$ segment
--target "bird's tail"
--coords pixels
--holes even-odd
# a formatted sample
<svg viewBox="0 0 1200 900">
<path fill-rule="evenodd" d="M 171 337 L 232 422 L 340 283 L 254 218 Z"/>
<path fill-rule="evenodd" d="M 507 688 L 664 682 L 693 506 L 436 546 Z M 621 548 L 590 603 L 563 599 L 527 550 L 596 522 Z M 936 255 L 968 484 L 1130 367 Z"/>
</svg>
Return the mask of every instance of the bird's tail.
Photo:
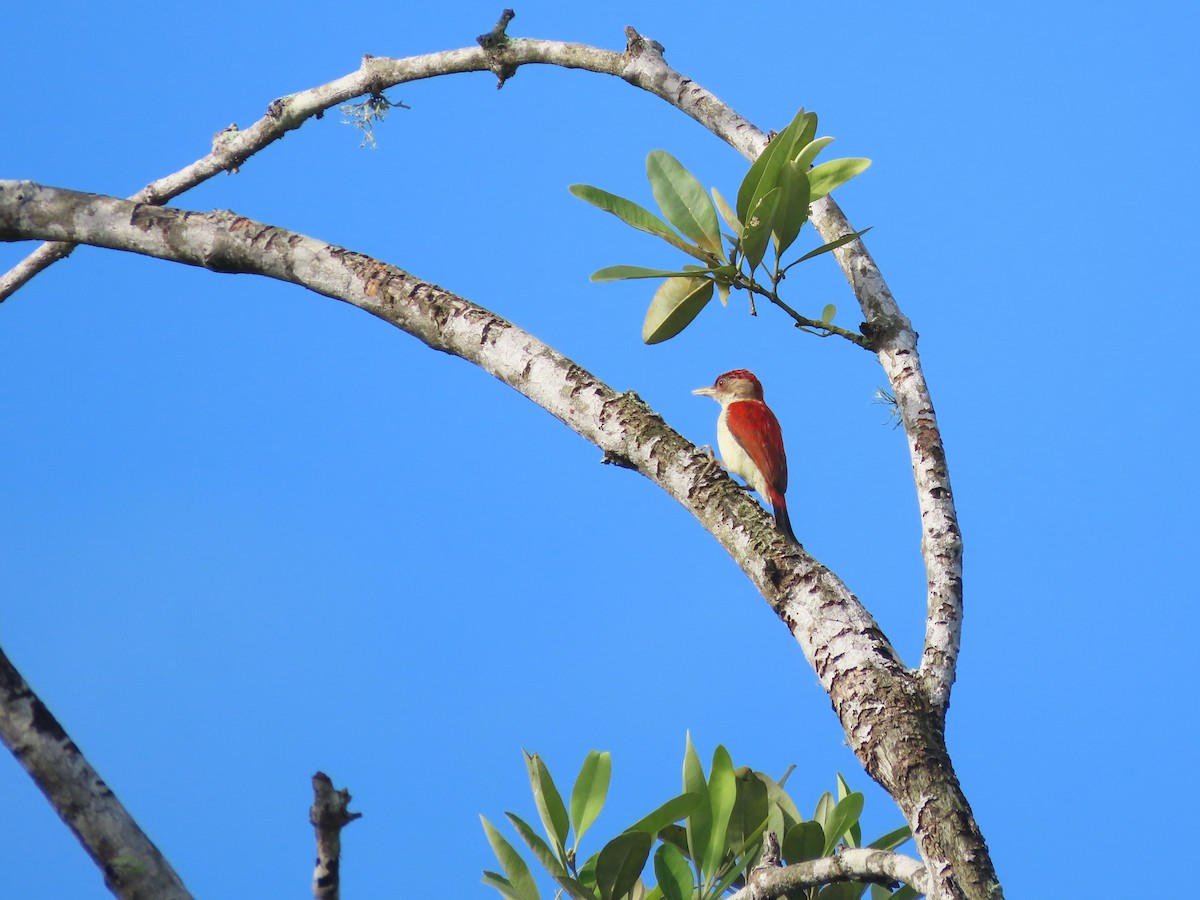
<svg viewBox="0 0 1200 900">
<path fill-rule="evenodd" d="M 793 531 L 784 498 L 781 494 L 780 496 L 772 498 L 772 506 L 777 528 L 793 542 L 798 545 L 800 544 Z"/>
</svg>

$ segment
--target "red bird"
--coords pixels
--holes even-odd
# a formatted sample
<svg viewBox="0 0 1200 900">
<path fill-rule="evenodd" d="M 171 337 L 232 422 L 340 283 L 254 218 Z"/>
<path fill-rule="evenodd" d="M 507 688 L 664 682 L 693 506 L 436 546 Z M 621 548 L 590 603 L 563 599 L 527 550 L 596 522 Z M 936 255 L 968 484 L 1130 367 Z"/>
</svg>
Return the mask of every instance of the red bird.
<svg viewBox="0 0 1200 900">
<path fill-rule="evenodd" d="M 784 497 L 788 484 L 787 465 L 779 421 L 763 400 L 763 390 L 758 378 L 746 369 L 736 369 L 719 376 L 713 386 L 694 390 L 694 394 L 711 397 L 722 405 L 717 427 L 718 446 L 725 466 L 729 471 L 742 477 L 752 489 L 771 504 L 778 529 L 794 542 L 798 543 L 791 526 Z"/>
</svg>

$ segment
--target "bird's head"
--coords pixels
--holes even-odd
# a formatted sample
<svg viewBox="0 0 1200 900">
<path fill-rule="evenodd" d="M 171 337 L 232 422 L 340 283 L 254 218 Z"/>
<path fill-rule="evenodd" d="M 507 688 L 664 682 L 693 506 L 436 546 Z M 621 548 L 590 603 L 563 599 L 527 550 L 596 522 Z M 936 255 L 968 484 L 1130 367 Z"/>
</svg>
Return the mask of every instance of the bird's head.
<svg viewBox="0 0 1200 900">
<path fill-rule="evenodd" d="M 712 386 L 694 390 L 693 394 L 710 397 L 723 404 L 740 400 L 763 400 L 763 390 L 761 384 L 755 375 L 746 369 L 735 369 L 720 375 Z"/>
</svg>

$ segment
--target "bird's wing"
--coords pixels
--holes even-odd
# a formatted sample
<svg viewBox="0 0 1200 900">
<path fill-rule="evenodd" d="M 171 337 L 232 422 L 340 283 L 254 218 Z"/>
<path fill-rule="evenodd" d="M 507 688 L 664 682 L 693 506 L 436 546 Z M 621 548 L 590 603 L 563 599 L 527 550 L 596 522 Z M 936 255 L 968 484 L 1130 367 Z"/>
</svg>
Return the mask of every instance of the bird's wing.
<svg viewBox="0 0 1200 900">
<path fill-rule="evenodd" d="M 727 408 L 726 421 L 729 431 L 750 457 L 773 489 L 782 495 L 786 492 L 788 480 L 786 457 L 784 452 L 781 429 L 777 419 L 766 404 L 760 401 L 747 400 L 730 403 Z M 754 438 L 761 435 L 761 441 Z"/>
</svg>

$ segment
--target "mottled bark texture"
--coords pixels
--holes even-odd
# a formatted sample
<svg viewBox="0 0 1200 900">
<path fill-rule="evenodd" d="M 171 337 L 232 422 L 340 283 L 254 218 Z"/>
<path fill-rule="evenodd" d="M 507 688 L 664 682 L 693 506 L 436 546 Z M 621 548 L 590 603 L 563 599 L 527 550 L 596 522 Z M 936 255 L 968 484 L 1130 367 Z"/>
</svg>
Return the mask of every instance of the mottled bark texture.
<svg viewBox="0 0 1200 900">
<path fill-rule="evenodd" d="M 607 456 L 643 473 L 691 511 L 730 553 L 791 630 L 831 698 L 853 748 L 869 773 L 894 795 L 908 819 L 930 874 L 931 897 L 999 897 L 987 850 L 948 760 L 942 733 L 942 719 L 916 673 L 906 669 L 876 622 L 836 575 L 777 533 L 768 514 L 741 491 L 713 461 L 666 425 L 633 394 L 618 394 L 568 359 L 495 314 L 407 272 L 335 246 L 226 212 L 205 214 L 149 206 L 19 182 L 0 182 L 0 238 L 33 237 L 70 240 L 136 252 L 225 272 L 252 272 L 291 282 L 364 309 L 415 336 L 433 348 L 468 359 L 530 398 L 602 449 Z"/>
<path fill-rule="evenodd" d="M 125 900 L 190 900 L 191 896 L 174 871 L 91 766 L 57 720 L 34 693 L 4 653 L 0 649 L 0 738 L 27 772 L 103 873 L 105 884 L 114 895 Z"/>
<path fill-rule="evenodd" d="M 850 881 L 888 885 L 903 881 L 924 894 L 927 890 L 927 875 L 919 862 L 903 855 L 885 851 L 866 849 L 844 849 L 833 855 L 781 868 L 759 867 L 752 871 L 746 886 L 731 896 L 728 900 L 775 900 L 793 892 L 830 883 Z"/>
<path fill-rule="evenodd" d="M 230 214 L 196 215 L 8 182 L 0 190 L 0 229 L 7 240 L 38 238 L 59 242 L 44 246 L 0 280 L 0 301 L 80 240 L 223 271 L 254 272 L 289 281 L 355 305 L 407 331 L 433 347 L 473 361 L 533 400 L 603 449 L 606 460 L 639 470 L 694 513 L 741 566 L 795 636 L 833 701 L 851 745 L 867 770 L 894 796 L 907 817 L 928 870 L 929 897 L 1000 897 L 990 857 L 946 755 L 944 728 L 960 645 L 962 612 L 962 544 L 942 439 L 917 349 L 917 337 L 860 239 L 834 252 L 863 311 L 861 331 L 885 371 L 906 432 L 920 511 L 927 582 L 925 643 L 919 668 L 906 669 L 868 612 L 837 578 L 801 549 L 782 541 L 765 512 L 736 487 L 712 461 L 668 427 L 633 394 L 618 395 L 590 374 L 496 315 L 412 275 L 363 256 Z M 507 36 L 507 19 L 480 46 L 401 59 L 365 58 L 358 70 L 330 83 L 272 101 L 264 117 L 243 131 L 231 126 L 217 135 L 210 154 L 134 195 L 143 204 L 160 204 L 221 171 L 233 171 L 253 154 L 309 119 L 358 96 L 375 96 L 399 83 L 461 72 L 492 70 L 502 84 L 528 64 L 546 64 L 614 75 L 683 111 L 751 160 L 765 147 L 766 135 L 704 88 L 665 64 L 662 46 L 627 28 L 625 52 Z M 812 204 L 812 221 L 826 242 L 854 231 L 832 198 Z"/>
<path fill-rule="evenodd" d="M 347 789 L 335 790 L 330 777 L 318 771 L 312 778 L 314 801 L 310 810 L 310 823 L 314 826 L 317 853 L 313 879 L 313 893 L 315 900 L 340 900 L 340 867 L 341 831 L 350 822 L 361 817 L 361 813 L 353 813 L 348 810 L 351 797 Z"/>
</svg>

